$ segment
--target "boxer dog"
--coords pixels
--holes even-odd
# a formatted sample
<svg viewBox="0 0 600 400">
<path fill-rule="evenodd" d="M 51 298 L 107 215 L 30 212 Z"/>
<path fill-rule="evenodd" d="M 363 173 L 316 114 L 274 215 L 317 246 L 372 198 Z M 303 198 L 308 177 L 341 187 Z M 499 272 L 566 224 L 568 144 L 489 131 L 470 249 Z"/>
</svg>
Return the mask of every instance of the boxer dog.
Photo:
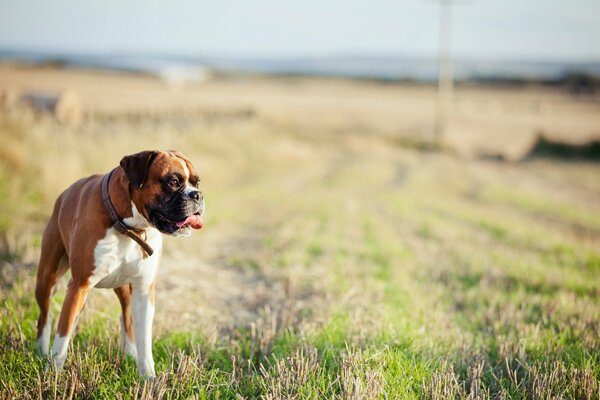
<svg viewBox="0 0 600 400">
<path fill-rule="evenodd" d="M 118 297 L 122 310 L 122 350 L 136 359 L 140 376 L 155 377 L 151 338 L 154 309 L 154 286 L 162 245 L 161 233 L 176 236 L 186 236 L 203 225 L 204 202 L 202 193 L 198 189 L 199 178 L 190 160 L 178 151 L 144 151 L 122 158 L 120 165 L 104 176 L 96 175 L 75 182 L 59 196 L 42 238 L 41 252 L 35 294 L 41 312 L 37 324 L 37 346 L 44 355 L 51 356 L 51 361 L 60 372 L 64 364 L 70 341 L 90 288 L 112 288 Z M 49 314 L 50 299 L 56 290 L 57 281 L 69 268 L 72 272 L 58 322 L 57 333 L 50 353 L 51 320 Z"/>
</svg>

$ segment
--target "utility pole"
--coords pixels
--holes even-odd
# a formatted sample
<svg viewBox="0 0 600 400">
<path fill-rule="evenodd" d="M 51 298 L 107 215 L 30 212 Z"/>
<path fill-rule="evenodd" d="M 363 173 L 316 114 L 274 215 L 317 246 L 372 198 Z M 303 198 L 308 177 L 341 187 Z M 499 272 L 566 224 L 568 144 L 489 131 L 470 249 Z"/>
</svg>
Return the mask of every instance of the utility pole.
<svg viewBox="0 0 600 400">
<path fill-rule="evenodd" d="M 438 57 L 438 86 L 436 116 L 434 135 L 436 143 L 440 143 L 447 130 L 448 122 L 453 110 L 453 88 L 454 84 L 453 79 L 452 44 L 452 10 L 453 0 L 439 0 L 440 6 L 439 22 Z"/>
</svg>

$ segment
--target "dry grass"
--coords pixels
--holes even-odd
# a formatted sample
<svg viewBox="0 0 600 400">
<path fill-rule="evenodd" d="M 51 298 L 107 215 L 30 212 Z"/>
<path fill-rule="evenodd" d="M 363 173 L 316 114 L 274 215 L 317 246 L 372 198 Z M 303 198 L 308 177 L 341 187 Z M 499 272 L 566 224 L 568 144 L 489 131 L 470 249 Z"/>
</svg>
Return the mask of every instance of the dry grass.
<svg viewBox="0 0 600 400">
<path fill-rule="evenodd" d="M 9 145 L 0 152 L 2 263 L 0 277 L 0 398 L 473 398 L 599 398 L 600 260 L 600 165 L 535 159 L 514 164 L 458 158 L 454 155 L 403 147 L 382 125 L 380 112 L 367 105 L 384 103 L 394 89 L 332 82 L 322 84 L 339 92 L 364 94 L 355 107 L 372 110 L 355 116 L 350 130 L 340 109 L 315 95 L 319 83 L 301 84 L 278 105 L 262 92 L 261 105 L 245 104 L 254 112 L 241 112 L 240 102 L 228 101 L 240 90 L 240 98 L 252 98 L 239 84 L 224 83 L 224 93 L 202 111 L 163 114 L 159 117 L 102 115 L 90 116 L 78 128 L 62 126 L 49 117 L 17 109 L 4 111 L 0 118 L 1 135 Z M 110 291 L 95 290 L 90 297 L 63 375 L 42 372 L 44 362 L 33 353 L 34 318 L 33 279 L 41 231 L 57 194 L 78 176 L 110 170 L 123 155 L 144 148 L 179 148 L 195 160 L 201 173 L 208 209 L 206 228 L 187 240 L 168 239 L 158 282 L 155 350 L 158 378 L 139 382 L 133 361 L 123 359 L 118 348 L 118 303 Z M 170 94 L 134 80 L 130 83 L 138 92 Z M 51 308 L 56 316 L 62 295 L 60 290 Z M 274 82 L 262 91 L 284 90 Z"/>
</svg>

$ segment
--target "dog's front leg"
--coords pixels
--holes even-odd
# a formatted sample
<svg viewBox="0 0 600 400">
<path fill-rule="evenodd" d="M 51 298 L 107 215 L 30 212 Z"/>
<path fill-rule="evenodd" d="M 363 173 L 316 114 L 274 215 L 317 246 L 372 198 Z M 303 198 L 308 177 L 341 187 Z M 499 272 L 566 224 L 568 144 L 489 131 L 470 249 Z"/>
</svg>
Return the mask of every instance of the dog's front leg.
<svg viewBox="0 0 600 400">
<path fill-rule="evenodd" d="M 154 282 L 148 285 L 142 283 L 137 285 L 132 285 L 132 299 L 134 327 L 137 351 L 137 365 L 140 376 L 151 377 L 155 376 L 154 364 L 152 352 L 152 327 L 154 312 Z"/>
</svg>

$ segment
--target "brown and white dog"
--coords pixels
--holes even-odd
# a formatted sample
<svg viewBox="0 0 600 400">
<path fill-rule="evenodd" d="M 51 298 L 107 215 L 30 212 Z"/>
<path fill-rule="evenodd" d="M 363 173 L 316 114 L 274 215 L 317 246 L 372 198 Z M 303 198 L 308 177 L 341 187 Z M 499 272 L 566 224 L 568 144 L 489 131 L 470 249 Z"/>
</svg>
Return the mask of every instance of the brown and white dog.
<svg viewBox="0 0 600 400">
<path fill-rule="evenodd" d="M 181 153 L 174 151 L 145 151 L 122 158 L 119 166 L 105 176 L 96 175 L 76 181 L 58 197 L 51 217 L 43 234 L 35 297 L 41 310 L 37 325 L 37 346 L 43 354 L 50 355 L 58 371 L 63 367 L 71 338 L 90 289 L 94 287 L 114 289 L 122 308 L 122 350 L 135 358 L 140 375 L 150 377 L 155 375 L 151 341 L 154 310 L 154 286 L 162 245 L 161 233 L 177 236 L 186 236 L 203 225 L 204 199 L 198 188 L 199 178 L 190 160 Z M 56 290 L 57 281 L 69 268 L 71 272 L 51 353 L 50 348 L 51 322 L 49 314 L 50 299 Z"/>
</svg>

